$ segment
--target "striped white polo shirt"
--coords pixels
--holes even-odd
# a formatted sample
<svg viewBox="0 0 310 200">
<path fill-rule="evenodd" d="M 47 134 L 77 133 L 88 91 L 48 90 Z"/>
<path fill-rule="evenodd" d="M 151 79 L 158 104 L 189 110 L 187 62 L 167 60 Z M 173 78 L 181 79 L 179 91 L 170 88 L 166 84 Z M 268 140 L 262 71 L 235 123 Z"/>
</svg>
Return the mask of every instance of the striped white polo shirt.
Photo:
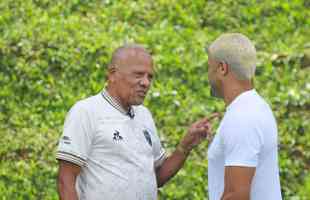
<svg viewBox="0 0 310 200">
<path fill-rule="evenodd" d="M 159 140 L 153 119 L 148 109 L 143 106 L 132 106 L 127 113 L 105 90 L 101 93 L 78 102 L 71 108 L 66 118 L 64 126 L 63 134 L 59 142 L 56 158 L 62 160 L 71 162 L 81 167 L 81 172 L 77 179 L 76 187 L 80 200 L 157 200 L 157 185 L 156 181 L 155 168 L 161 165 L 165 158 L 165 152 Z"/>
</svg>

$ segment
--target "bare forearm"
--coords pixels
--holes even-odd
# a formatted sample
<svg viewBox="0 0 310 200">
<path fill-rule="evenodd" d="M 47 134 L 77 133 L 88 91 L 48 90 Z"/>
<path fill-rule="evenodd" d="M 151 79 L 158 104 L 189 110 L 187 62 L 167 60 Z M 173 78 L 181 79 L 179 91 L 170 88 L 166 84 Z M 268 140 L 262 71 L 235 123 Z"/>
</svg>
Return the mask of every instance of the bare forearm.
<svg viewBox="0 0 310 200">
<path fill-rule="evenodd" d="M 229 193 L 231 194 L 228 194 L 222 197 L 221 200 L 250 200 L 250 198 L 245 196 L 240 196 L 240 194 L 233 193 Z"/>
<path fill-rule="evenodd" d="M 58 184 L 58 191 L 60 199 L 61 200 L 78 200 L 78 196 L 75 188 L 75 184 L 73 183 L 68 183 L 61 181 L 59 181 Z"/>
<path fill-rule="evenodd" d="M 79 174 L 81 169 L 80 166 L 74 164 L 64 160 L 59 160 L 59 165 L 58 182 L 58 191 L 60 200 L 78 200 L 78 197 L 76 189 L 75 190 L 76 179 Z"/>
<path fill-rule="evenodd" d="M 187 159 L 188 153 L 181 151 L 177 148 L 164 162 L 161 167 L 157 170 L 157 177 L 158 187 L 160 187 L 162 186 L 176 174 L 182 167 Z"/>
<path fill-rule="evenodd" d="M 156 172 L 158 187 L 162 186 L 177 173 L 184 164 L 190 152 L 193 148 L 201 143 L 207 136 L 210 131 L 210 126 L 209 122 L 207 118 L 205 118 L 198 121 L 191 125 L 187 133 L 180 142 L 176 149 L 164 162 L 159 169 L 156 169 Z"/>
<path fill-rule="evenodd" d="M 221 200 L 250 200 L 250 193 L 248 188 L 243 188 L 245 189 L 241 189 L 237 191 L 231 192 L 227 192 L 223 194 Z"/>
</svg>

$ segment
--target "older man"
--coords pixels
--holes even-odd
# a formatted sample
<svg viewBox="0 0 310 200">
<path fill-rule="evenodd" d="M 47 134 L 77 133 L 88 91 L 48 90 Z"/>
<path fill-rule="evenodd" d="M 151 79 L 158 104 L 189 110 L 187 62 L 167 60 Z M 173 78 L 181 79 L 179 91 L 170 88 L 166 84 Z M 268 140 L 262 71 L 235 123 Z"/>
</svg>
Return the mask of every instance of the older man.
<svg viewBox="0 0 310 200">
<path fill-rule="evenodd" d="M 141 105 L 151 85 L 154 72 L 151 55 L 142 47 L 137 45 L 122 46 L 114 52 L 108 70 L 108 83 L 106 89 L 96 95 L 80 101 L 73 106 L 67 116 L 65 121 L 63 134 L 60 140 L 57 155 L 59 162 L 59 170 L 58 187 L 60 199 L 65 200 L 153 200 L 157 200 L 157 188 L 165 184 L 182 166 L 191 150 L 205 138 L 209 129 L 208 119 L 203 119 L 191 125 L 187 133 L 172 154 L 168 158 L 159 140 L 153 119 L 148 109 Z"/>
<path fill-rule="evenodd" d="M 246 36 L 236 33 L 224 34 L 214 41 L 208 49 L 208 75 L 211 87 L 211 91 L 214 96 L 224 99 L 226 106 L 226 112 L 221 122 L 217 132 L 208 150 L 208 160 L 209 194 L 210 200 L 280 200 L 281 198 L 279 175 L 277 146 L 278 142 L 276 121 L 270 107 L 254 88 L 252 81 L 255 73 L 256 61 L 256 52 L 255 48 L 251 42 Z"/>
</svg>

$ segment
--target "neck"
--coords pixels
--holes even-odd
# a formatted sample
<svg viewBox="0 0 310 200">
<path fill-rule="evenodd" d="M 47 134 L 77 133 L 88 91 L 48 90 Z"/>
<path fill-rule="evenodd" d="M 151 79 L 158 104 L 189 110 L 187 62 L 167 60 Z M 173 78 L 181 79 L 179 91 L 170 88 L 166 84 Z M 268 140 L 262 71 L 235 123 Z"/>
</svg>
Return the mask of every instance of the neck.
<svg viewBox="0 0 310 200">
<path fill-rule="evenodd" d="M 106 88 L 106 90 L 111 97 L 126 111 L 128 111 L 130 109 L 130 105 L 129 105 L 125 103 L 117 92 L 118 91 L 114 89 L 108 85 Z"/>
<path fill-rule="evenodd" d="M 251 81 L 247 80 L 243 81 L 238 81 L 234 83 L 230 82 L 227 86 L 223 88 L 223 94 L 224 100 L 226 107 L 231 104 L 232 101 L 237 97 L 244 92 L 248 91 L 249 90 L 253 89 L 253 85 Z"/>
</svg>

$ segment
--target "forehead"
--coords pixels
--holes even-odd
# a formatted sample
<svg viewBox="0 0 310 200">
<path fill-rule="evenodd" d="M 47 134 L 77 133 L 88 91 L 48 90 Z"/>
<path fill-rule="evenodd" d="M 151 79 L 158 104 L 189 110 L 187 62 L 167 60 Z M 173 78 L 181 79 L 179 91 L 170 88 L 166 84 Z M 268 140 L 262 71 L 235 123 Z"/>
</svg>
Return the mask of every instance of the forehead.
<svg viewBox="0 0 310 200">
<path fill-rule="evenodd" d="M 152 74 L 154 73 L 153 66 L 147 63 L 131 63 L 121 68 L 121 70 L 126 72 L 133 73 L 145 73 L 153 75 Z"/>
<path fill-rule="evenodd" d="M 120 66 L 123 70 L 132 71 L 144 71 L 146 70 L 151 72 L 152 70 L 153 72 L 153 62 L 152 57 L 148 54 L 144 52 L 136 52 L 134 53 L 130 53 L 126 55 L 121 59 L 119 64 Z"/>
</svg>

